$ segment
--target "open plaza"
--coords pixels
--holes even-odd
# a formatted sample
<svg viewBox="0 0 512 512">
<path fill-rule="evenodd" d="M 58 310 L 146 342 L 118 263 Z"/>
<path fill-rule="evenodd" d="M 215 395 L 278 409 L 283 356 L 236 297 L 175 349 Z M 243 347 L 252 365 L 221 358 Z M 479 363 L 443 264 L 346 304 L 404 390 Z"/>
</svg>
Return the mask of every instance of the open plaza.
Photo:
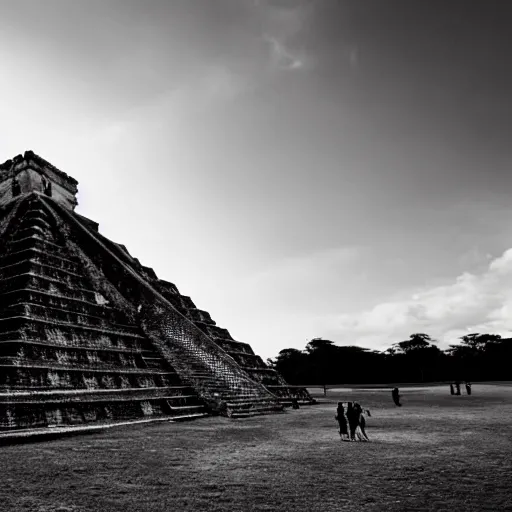
<svg viewBox="0 0 512 512">
<path fill-rule="evenodd" d="M 504 383 L 484 384 L 474 383 L 472 395 L 451 396 L 448 385 L 400 388 L 403 407 L 395 407 L 389 388 L 375 389 L 329 389 L 325 398 L 321 389 L 309 389 L 319 404 L 281 413 L 238 420 L 221 417 L 207 417 L 193 422 L 177 423 L 167 422 L 115 428 L 96 433 L 33 443 L 9 445 L 0 447 L 0 459 L 4 472 L 0 495 L 3 511 L 59 512 L 220 511 L 308 511 L 315 512 L 348 511 L 512 511 L 510 484 L 512 480 L 512 386 Z M 370 443 L 341 442 L 334 417 L 337 400 L 357 400 L 372 411 L 366 425 Z"/>
</svg>

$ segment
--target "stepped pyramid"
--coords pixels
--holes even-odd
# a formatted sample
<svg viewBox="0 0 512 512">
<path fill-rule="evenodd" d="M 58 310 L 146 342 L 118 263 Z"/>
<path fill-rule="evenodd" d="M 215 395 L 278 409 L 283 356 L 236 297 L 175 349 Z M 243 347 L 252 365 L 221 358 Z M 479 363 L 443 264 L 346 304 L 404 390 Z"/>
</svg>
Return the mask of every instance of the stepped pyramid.
<svg viewBox="0 0 512 512">
<path fill-rule="evenodd" d="M 235 341 L 226 329 L 218 327 L 207 312 L 197 308 L 189 297 L 181 295 L 174 284 L 158 279 L 154 271 L 133 258 L 124 246 L 110 241 L 99 233 L 98 224 L 76 213 L 77 182 L 30 150 L 0 166 L 0 437 L 55 431 L 66 431 L 108 426 L 126 422 L 195 419 L 215 413 L 235 418 L 278 412 L 295 400 L 303 404 L 314 403 L 304 388 L 289 386 L 277 372 L 267 366 L 248 344 Z"/>
</svg>

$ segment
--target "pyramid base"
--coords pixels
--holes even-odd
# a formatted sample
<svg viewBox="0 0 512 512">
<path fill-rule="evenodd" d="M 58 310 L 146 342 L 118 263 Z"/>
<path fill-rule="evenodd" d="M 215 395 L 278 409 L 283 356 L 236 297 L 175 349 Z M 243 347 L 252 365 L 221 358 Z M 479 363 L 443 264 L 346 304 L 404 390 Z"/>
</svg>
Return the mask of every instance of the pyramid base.
<svg viewBox="0 0 512 512">
<path fill-rule="evenodd" d="M 125 421 L 98 423 L 91 425 L 83 425 L 59 427 L 51 427 L 32 429 L 25 429 L 0 433 L 0 445 L 14 444 L 36 442 L 80 434 L 91 434 L 111 428 L 167 421 L 167 422 L 186 421 L 187 417 L 170 416 L 161 416 L 157 418 L 141 419 Z M 199 417 L 203 418 L 208 416 L 208 414 L 195 415 L 194 419 Z"/>
</svg>

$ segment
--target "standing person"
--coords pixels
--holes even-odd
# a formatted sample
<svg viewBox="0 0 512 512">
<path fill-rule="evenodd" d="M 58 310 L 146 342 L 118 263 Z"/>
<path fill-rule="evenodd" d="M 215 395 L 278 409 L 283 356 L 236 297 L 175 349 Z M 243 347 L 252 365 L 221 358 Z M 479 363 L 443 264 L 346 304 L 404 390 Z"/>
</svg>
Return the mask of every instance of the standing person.
<svg viewBox="0 0 512 512">
<path fill-rule="evenodd" d="M 452 383 L 450 383 L 450 394 L 453 395 L 455 394 L 454 387 Z"/>
<path fill-rule="evenodd" d="M 467 393 L 467 395 L 471 395 L 471 384 L 470 382 L 466 382 L 465 385 Z"/>
<path fill-rule="evenodd" d="M 354 410 L 357 414 L 358 419 L 358 423 L 355 432 L 356 437 L 360 441 L 368 442 L 369 440 L 365 430 L 366 422 L 364 416 L 365 411 L 370 417 L 371 415 L 369 410 L 363 410 L 359 403 L 355 402 L 354 405 Z"/>
<path fill-rule="evenodd" d="M 458 380 L 455 384 L 456 395 L 459 396 L 461 395 L 460 387 L 460 383 Z"/>
<path fill-rule="evenodd" d="M 345 411 L 342 402 L 338 402 L 337 412 L 335 418 L 338 422 L 339 426 L 339 431 L 340 437 L 343 441 L 345 436 L 348 441 L 349 439 L 349 434 L 348 429 L 347 418 L 345 415 Z"/>
<path fill-rule="evenodd" d="M 358 403 L 352 402 L 348 402 L 347 412 L 347 416 L 349 429 L 349 437 L 351 441 L 355 441 L 355 433 L 360 421 L 360 414 L 357 407 L 354 406 Z"/>
<path fill-rule="evenodd" d="M 399 390 L 396 386 L 392 391 L 392 397 L 394 402 L 396 406 L 402 406 L 401 402 L 400 404 L 400 399 Z"/>
</svg>

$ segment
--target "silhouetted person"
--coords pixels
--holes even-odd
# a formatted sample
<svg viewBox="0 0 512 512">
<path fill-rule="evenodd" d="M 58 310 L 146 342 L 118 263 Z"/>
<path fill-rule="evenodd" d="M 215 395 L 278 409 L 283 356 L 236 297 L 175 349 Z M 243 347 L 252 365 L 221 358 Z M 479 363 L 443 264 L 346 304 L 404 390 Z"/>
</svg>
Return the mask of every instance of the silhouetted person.
<svg viewBox="0 0 512 512">
<path fill-rule="evenodd" d="M 471 395 L 471 384 L 470 382 L 466 382 L 465 384 L 467 395 Z"/>
<path fill-rule="evenodd" d="M 357 416 L 357 423 L 355 431 L 355 436 L 357 436 L 358 440 L 363 441 L 369 441 L 368 437 L 365 430 L 366 422 L 364 416 L 364 412 L 371 416 L 369 410 L 364 411 L 358 402 L 354 402 L 353 408 L 355 413 Z"/>
<path fill-rule="evenodd" d="M 338 422 L 339 428 L 339 433 L 342 440 L 345 435 L 349 440 L 349 435 L 348 428 L 347 419 L 345 415 L 345 411 L 342 402 L 338 402 L 337 412 L 335 418 Z"/>
<path fill-rule="evenodd" d="M 455 394 L 454 387 L 452 383 L 450 383 L 450 394 L 453 395 Z"/>
<path fill-rule="evenodd" d="M 360 412 L 359 408 L 355 406 L 357 404 L 353 402 L 348 402 L 347 413 L 347 417 L 349 429 L 349 437 L 351 441 L 355 441 L 355 434 L 356 430 L 359 425 L 360 421 Z"/>
<path fill-rule="evenodd" d="M 392 391 L 392 397 L 394 402 L 396 406 L 402 406 L 401 402 L 400 404 L 400 399 L 399 390 L 396 386 Z"/>
<path fill-rule="evenodd" d="M 295 409 L 300 409 L 300 407 L 297 399 L 292 399 L 292 408 Z"/>
<path fill-rule="evenodd" d="M 456 395 L 459 396 L 461 395 L 460 386 L 460 382 L 456 382 L 455 385 Z"/>
</svg>

